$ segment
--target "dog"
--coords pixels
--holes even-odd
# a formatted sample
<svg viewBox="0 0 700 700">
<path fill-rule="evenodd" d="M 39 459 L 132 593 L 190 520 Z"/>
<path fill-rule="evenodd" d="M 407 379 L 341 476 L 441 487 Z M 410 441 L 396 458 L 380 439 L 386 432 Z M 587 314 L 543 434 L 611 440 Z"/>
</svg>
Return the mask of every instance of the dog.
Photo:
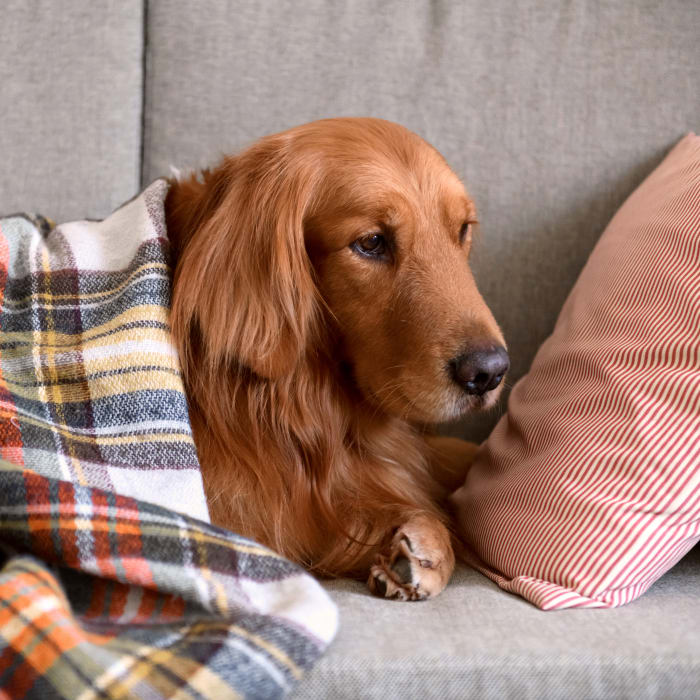
<svg viewBox="0 0 700 700">
<path fill-rule="evenodd" d="M 431 426 L 495 404 L 509 363 L 503 335 L 475 285 L 468 259 L 477 212 L 462 183 L 438 152 L 410 130 L 388 121 L 369 118 L 339 118 L 313 122 L 265 138 L 214 168 L 184 179 L 172 178 L 164 207 L 174 263 L 171 327 L 183 368 L 191 420 L 212 521 L 261 542 L 320 576 L 366 578 L 373 594 L 401 600 L 422 600 L 439 594 L 447 584 L 455 564 L 445 498 L 462 483 L 477 446 L 460 440 L 433 435 Z"/>
</svg>

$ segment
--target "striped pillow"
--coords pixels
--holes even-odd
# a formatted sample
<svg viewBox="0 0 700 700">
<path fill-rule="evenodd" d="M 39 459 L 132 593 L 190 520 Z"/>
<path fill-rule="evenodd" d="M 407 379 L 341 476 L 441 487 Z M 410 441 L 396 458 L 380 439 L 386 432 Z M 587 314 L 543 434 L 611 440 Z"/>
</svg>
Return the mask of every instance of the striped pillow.
<svg viewBox="0 0 700 700">
<path fill-rule="evenodd" d="M 505 589 L 519 594 L 542 609 L 577 607 L 614 607 L 634 600 L 700 540 L 700 138 L 692 134 L 685 137 L 619 210 L 600 239 L 561 312 L 552 336 L 541 347 L 528 374 L 513 390 L 506 413 L 480 451 L 464 485 L 452 496 L 471 563 Z"/>
</svg>

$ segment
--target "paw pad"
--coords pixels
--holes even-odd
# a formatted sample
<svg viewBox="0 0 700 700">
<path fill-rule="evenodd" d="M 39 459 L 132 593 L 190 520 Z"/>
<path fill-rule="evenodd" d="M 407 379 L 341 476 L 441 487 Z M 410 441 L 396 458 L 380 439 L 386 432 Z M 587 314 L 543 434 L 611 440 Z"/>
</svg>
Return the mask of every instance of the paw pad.
<svg viewBox="0 0 700 700">
<path fill-rule="evenodd" d="M 386 597 L 387 590 L 387 586 L 386 582 L 378 576 L 374 576 L 373 580 L 374 586 L 374 594 L 380 597 Z"/>
<path fill-rule="evenodd" d="M 399 554 L 391 565 L 392 570 L 400 582 L 404 584 L 412 583 L 413 577 L 411 564 L 408 558 Z"/>
</svg>

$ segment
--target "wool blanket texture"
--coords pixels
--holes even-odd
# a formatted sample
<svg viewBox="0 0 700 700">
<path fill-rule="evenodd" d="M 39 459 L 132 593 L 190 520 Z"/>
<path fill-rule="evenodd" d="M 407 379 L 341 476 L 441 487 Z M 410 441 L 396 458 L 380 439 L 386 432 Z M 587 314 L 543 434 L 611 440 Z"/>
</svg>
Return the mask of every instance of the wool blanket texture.
<svg viewBox="0 0 700 700">
<path fill-rule="evenodd" d="M 177 355 L 168 333 L 171 275 L 163 204 L 169 184 L 159 179 L 103 221 L 79 221 L 56 226 L 40 216 L 16 215 L 0 219 L 0 698 L 176 698 L 279 697 L 289 692 L 330 643 L 337 629 L 337 610 L 319 584 L 304 571 L 262 546 L 210 524 Z"/>
</svg>

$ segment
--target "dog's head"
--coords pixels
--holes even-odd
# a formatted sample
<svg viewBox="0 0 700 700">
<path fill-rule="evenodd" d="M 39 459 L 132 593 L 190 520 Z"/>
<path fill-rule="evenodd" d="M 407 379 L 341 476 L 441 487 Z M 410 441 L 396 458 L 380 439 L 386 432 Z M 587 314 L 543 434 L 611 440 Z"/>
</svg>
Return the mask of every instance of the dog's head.
<svg viewBox="0 0 700 700">
<path fill-rule="evenodd" d="M 306 363 L 319 361 L 320 345 L 332 342 L 337 361 L 349 367 L 353 381 L 365 397 L 388 413 L 427 423 L 455 418 L 468 410 L 493 404 L 509 362 L 500 330 L 476 288 L 468 263 L 475 209 L 462 184 L 438 152 L 413 133 L 389 121 L 366 119 L 324 119 L 263 139 L 241 154 L 227 159 L 201 182 L 176 183 L 167 202 L 168 225 L 176 230 L 174 244 L 179 249 L 172 325 L 198 334 L 206 363 L 237 362 L 271 381 L 290 374 Z"/>
</svg>

